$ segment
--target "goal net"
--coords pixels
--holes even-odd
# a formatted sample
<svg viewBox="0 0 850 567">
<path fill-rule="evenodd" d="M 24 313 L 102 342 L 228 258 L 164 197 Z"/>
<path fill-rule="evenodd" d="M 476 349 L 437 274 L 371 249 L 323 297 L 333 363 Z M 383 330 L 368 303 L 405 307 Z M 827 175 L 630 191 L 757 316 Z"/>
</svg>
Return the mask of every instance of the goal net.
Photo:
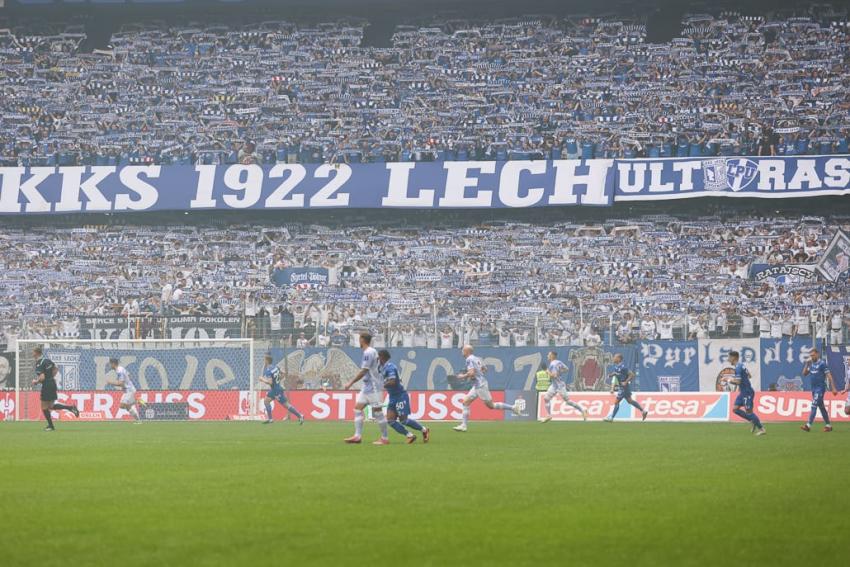
<svg viewBox="0 0 850 567">
<path fill-rule="evenodd" d="M 255 368 L 261 368 L 261 362 L 255 359 L 253 339 L 194 339 L 184 340 L 17 340 L 16 381 L 13 413 L 6 402 L 6 419 L 27 420 L 41 420 L 40 386 L 32 384 L 36 362 L 33 349 L 38 346 L 57 367 L 56 381 L 60 403 L 78 406 L 81 420 L 131 420 L 130 413 L 119 407 L 123 392 L 108 382 L 116 380 L 116 372 L 111 368 L 110 359 L 115 358 L 120 366 L 124 367 L 137 391 L 135 398 L 144 403 L 138 408 L 143 420 L 215 420 L 252 419 L 256 417 Z M 55 419 L 73 419 L 69 412 L 54 412 Z"/>
</svg>

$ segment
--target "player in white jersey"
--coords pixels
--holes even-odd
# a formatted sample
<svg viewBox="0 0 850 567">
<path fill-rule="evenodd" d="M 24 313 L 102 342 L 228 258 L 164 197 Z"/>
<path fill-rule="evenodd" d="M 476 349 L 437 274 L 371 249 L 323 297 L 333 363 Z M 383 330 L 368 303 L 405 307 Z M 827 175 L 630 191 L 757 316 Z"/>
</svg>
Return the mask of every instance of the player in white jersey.
<svg viewBox="0 0 850 567">
<path fill-rule="evenodd" d="M 123 394 L 120 400 L 120 408 L 128 411 L 137 422 L 141 419 L 136 406 L 142 401 L 136 399 L 136 389 L 126 369 L 119 365 L 119 360 L 116 358 L 110 358 L 110 366 L 116 374 L 116 380 L 107 380 L 107 384 L 115 386 L 123 390 Z"/>
<path fill-rule="evenodd" d="M 456 431 L 465 432 L 467 429 L 470 411 L 469 406 L 479 397 L 489 409 L 511 410 L 515 415 L 519 415 L 517 404 L 511 405 L 500 402 L 493 402 L 485 376 L 486 368 L 481 359 L 473 354 L 473 346 L 465 345 L 462 350 L 466 363 L 466 372 L 456 374 L 459 379 L 464 379 L 474 382 L 472 387 L 463 401 L 462 423 L 453 428 Z"/>
<path fill-rule="evenodd" d="M 548 364 L 547 371 L 551 380 L 550 385 L 543 397 L 547 415 L 539 420 L 543 423 L 551 421 L 551 402 L 556 396 L 560 396 L 564 403 L 579 411 L 585 421 L 587 420 L 587 415 L 585 410 L 578 404 L 570 400 L 563 377 L 568 372 L 568 368 L 563 362 L 558 359 L 556 351 L 550 351 L 547 356 Z"/>
<path fill-rule="evenodd" d="M 850 416 L 850 361 L 845 360 L 845 385 L 843 389 L 840 393 L 842 395 L 846 395 L 847 397 L 845 402 L 844 411 L 845 415 Z"/>
<path fill-rule="evenodd" d="M 348 389 L 361 380 L 363 381 L 361 389 L 356 399 L 354 414 L 355 435 L 344 440 L 346 443 L 361 444 L 363 426 L 365 419 L 364 410 L 367 406 L 371 407 L 373 416 L 378 422 L 381 432 L 381 438 L 372 444 L 377 445 L 389 445 L 387 420 L 383 410 L 383 382 L 379 370 L 379 361 L 377 351 L 371 347 L 372 337 L 370 333 L 360 333 L 359 338 L 360 347 L 363 351 L 361 370 L 344 388 Z"/>
</svg>

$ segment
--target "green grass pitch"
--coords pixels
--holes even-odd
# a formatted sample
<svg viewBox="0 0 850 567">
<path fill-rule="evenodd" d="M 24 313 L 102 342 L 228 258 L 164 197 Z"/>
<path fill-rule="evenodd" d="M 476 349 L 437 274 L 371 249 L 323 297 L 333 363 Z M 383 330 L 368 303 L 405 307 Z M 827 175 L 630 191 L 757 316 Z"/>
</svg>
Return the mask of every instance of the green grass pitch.
<svg viewBox="0 0 850 567">
<path fill-rule="evenodd" d="M 346 446 L 341 439 L 352 432 L 350 424 L 169 423 L 85 423 L 64 421 L 53 434 L 42 432 L 43 423 L 0 424 L 0 563 L 8 567 L 67 565 L 120 566 L 351 565 L 676 565 L 840 565 L 848 562 L 847 526 L 850 429 L 839 426 L 833 434 L 800 432 L 797 424 L 768 425 L 768 436 L 752 438 L 746 425 L 630 423 L 472 423 L 468 434 L 452 432 L 449 424 L 435 424 L 432 443 L 408 446 L 391 430 L 391 446 Z M 377 426 L 366 423 L 367 440 L 376 435 Z"/>
</svg>

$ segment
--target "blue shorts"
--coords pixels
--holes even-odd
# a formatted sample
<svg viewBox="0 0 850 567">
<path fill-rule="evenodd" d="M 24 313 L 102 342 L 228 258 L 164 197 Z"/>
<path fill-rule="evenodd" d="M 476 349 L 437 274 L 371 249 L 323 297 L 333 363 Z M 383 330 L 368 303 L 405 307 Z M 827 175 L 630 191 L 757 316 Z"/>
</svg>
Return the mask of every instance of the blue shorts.
<svg viewBox="0 0 850 567">
<path fill-rule="evenodd" d="M 632 393 L 629 387 L 620 387 L 616 393 L 617 400 L 618 402 L 624 399 L 632 397 Z"/>
<path fill-rule="evenodd" d="M 399 417 L 407 417 L 410 413 L 410 400 L 408 394 L 406 393 L 399 396 L 390 397 L 388 404 L 388 410 L 394 410 Z"/>
<path fill-rule="evenodd" d="M 738 394 L 735 400 L 734 405 L 736 407 L 742 407 L 747 408 L 748 412 L 752 412 L 754 405 L 754 394 Z"/>
<path fill-rule="evenodd" d="M 281 386 L 275 386 L 270 389 L 267 393 L 266 397 L 271 400 L 276 400 L 282 404 L 287 404 L 287 398 L 285 392 Z"/>
<path fill-rule="evenodd" d="M 817 389 L 812 390 L 812 405 L 818 406 L 823 403 L 825 394 L 826 393 L 825 389 Z"/>
</svg>

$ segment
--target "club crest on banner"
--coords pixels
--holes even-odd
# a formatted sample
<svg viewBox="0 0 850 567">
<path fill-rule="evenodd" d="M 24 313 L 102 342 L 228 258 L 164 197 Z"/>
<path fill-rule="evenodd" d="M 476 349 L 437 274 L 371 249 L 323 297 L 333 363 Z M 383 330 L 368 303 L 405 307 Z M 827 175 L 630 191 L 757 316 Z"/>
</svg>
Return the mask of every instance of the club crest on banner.
<svg viewBox="0 0 850 567">
<path fill-rule="evenodd" d="M 49 353 L 50 358 L 57 367 L 59 371 L 55 379 L 59 389 L 68 390 L 80 390 L 80 354 L 71 352 L 58 352 L 54 351 Z"/>
<path fill-rule="evenodd" d="M 608 388 L 605 380 L 607 367 L 611 365 L 613 360 L 613 354 L 596 347 L 588 347 L 574 350 L 569 354 L 573 369 L 573 391 L 600 391 Z"/>
<path fill-rule="evenodd" d="M 737 192 L 747 188 L 756 178 L 758 173 L 758 167 L 756 163 L 746 158 L 719 158 L 702 161 L 704 187 L 708 191 L 722 191 L 728 189 Z"/>
<path fill-rule="evenodd" d="M 681 376 L 658 376 L 658 384 L 660 391 L 665 392 L 681 392 Z"/>
<path fill-rule="evenodd" d="M 736 192 L 746 188 L 755 180 L 758 172 L 758 167 L 756 163 L 746 158 L 735 158 L 726 160 L 726 177 L 729 188 Z"/>
<path fill-rule="evenodd" d="M 726 383 L 725 380 L 732 379 L 735 377 L 735 372 L 734 368 L 729 367 L 723 369 L 717 376 L 715 383 L 715 390 L 718 392 L 734 391 L 737 387 L 733 385 Z"/>
</svg>

